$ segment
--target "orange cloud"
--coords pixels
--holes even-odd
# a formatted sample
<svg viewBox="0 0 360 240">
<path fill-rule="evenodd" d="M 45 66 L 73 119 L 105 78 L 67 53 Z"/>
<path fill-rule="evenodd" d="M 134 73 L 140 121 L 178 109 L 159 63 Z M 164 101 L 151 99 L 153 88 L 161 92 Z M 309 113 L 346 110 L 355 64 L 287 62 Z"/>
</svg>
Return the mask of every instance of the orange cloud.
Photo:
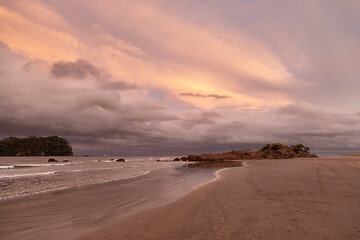
<svg viewBox="0 0 360 240">
<path fill-rule="evenodd" d="M 31 58 L 43 59 L 48 61 L 67 60 L 71 60 L 76 59 L 78 55 L 77 53 L 78 43 L 76 39 L 69 34 L 44 25 L 23 17 L 18 13 L 12 11 L 0 6 L 0 40 L 6 43 L 11 48 L 16 51 L 20 52 Z M 46 10 L 47 15 L 50 14 Z M 39 5 L 36 5 L 38 10 Z"/>
<path fill-rule="evenodd" d="M 252 95 L 247 91 L 240 79 L 254 80 L 276 86 L 284 86 L 292 84 L 293 78 L 286 70 L 279 59 L 268 48 L 235 29 L 228 31 L 221 25 L 213 26 L 203 26 L 185 19 L 179 15 L 161 6 L 146 1 L 140 2 L 113 1 L 109 0 L 90 4 L 88 8 L 95 14 L 103 19 L 102 25 L 96 23 L 90 26 L 75 30 L 70 23 L 63 19 L 52 9 L 37 2 L 22 2 L 16 5 L 10 10 L 0 6 L 0 40 L 5 42 L 12 49 L 23 53 L 30 58 L 43 59 L 52 63 L 56 61 L 74 61 L 78 59 L 85 59 L 107 70 L 117 79 L 149 88 L 167 89 L 169 100 L 183 101 L 196 107 L 209 109 L 226 106 L 255 109 L 264 105 L 277 106 L 290 103 L 289 99 L 276 93 L 260 97 Z M 205 95 L 213 95 L 230 96 L 230 98 L 219 101 L 209 98 L 190 98 L 179 95 L 185 92 L 190 92 Z M 136 44 L 118 37 L 113 33 L 120 30 L 137 36 Z"/>
</svg>

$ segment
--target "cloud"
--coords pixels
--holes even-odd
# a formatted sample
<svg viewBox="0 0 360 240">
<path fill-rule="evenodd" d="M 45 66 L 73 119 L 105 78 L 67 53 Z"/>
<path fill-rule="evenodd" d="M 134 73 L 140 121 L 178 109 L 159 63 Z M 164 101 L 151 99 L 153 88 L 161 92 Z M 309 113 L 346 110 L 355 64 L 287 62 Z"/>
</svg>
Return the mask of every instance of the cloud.
<svg viewBox="0 0 360 240">
<path fill-rule="evenodd" d="M 172 98 L 177 97 L 193 106 L 208 109 L 212 107 L 246 106 L 250 109 L 258 109 L 267 105 L 274 107 L 283 106 L 297 102 L 315 102 L 328 107 L 336 107 L 340 105 L 350 111 L 358 111 L 352 103 L 357 101 L 356 90 L 359 85 L 357 78 L 357 58 L 360 50 L 356 41 L 360 36 L 356 27 L 360 21 L 356 14 L 358 9 L 356 1 L 349 1 L 345 4 L 316 2 L 309 1 L 304 7 L 302 3 L 285 3 L 280 0 L 268 5 L 267 1 L 230 2 L 226 4 L 208 1 L 205 8 L 203 3 L 187 1 L 171 6 L 165 1 L 120 1 L 106 0 L 102 4 L 80 0 L 66 5 L 58 1 L 14 1 L 2 3 L 1 30 L 0 38 L 14 50 L 22 52 L 31 58 L 44 59 L 51 64 L 59 60 L 73 62 L 77 59 L 87 59 L 100 68 L 109 70 L 114 79 L 131 80 L 130 84 L 165 89 Z M 203 97 L 182 98 L 180 93 L 197 93 L 210 96 L 214 91 L 220 96 L 232 96 L 231 101 L 214 101 L 206 104 Z M 138 19 L 144 19 L 140 25 Z"/>
<path fill-rule="evenodd" d="M 216 125 L 216 119 L 218 119 L 222 116 L 217 112 L 213 111 L 205 111 L 203 112 L 192 112 L 186 113 L 181 117 L 183 118 L 179 119 L 181 125 L 185 128 L 190 129 L 188 128 L 192 128 L 195 126 L 205 125 L 209 125 L 211 126 Z"/>
<path fill-rule="evenodd" d="M 135 84 L 131 84 L 121 81 L 103 81 L 99 83 L 99 85 L 100 87 L 106 90 L 129 90 L 140 89 L 140 87 L 139 86 Z"/>
<path fill-rule="evenodd" d="M 95 79 L 97 82 L 96 87 L 106 90 L 131 90 L 140 89 L 139 86 L 133 83 L 129 83 L 122 81 L 116 80 L 112 80 L 111 74 L 106 70 L 95 66 L 89 62 L 85 60 L 78 60 L 74 62 L 62 61 L 56 62 L 51 66 L 50 73 L 52 77 L 59 79 L 72 79 L 76 80 Z M 30 66 L 35 64 L 39 65 L 38 61 L 32 60 L 23 67 L 28 68 Z"/>
<path fill-rule="evenodd" d="M 23 1 L 2 2 L 0 8 L 0 40 L 6 43 L 11 48 L 33 59 L 43 59 L 48 61 L 65 60 L 74 60 L 78 54 L 78 50 L 79 44 L 76 38 L 69 33 L 69 27 L 66 23 L 54 10 L 38 1 Z"/>
<path fill-rule="evenodd" d="M 79 94 L 76 100 L 76 105 L 80 111 L 81 110 L 82 110 L 90 108 L 96 108 L 98 107 L 106 111 L 121 111 L 121 108 L 120 95 L 115 93 L 110 94 L 99 91 L 90 91 Z"/>
<path fill-rule="evenodd" d="M 226 108 L 209 111 L 188 108 L 177 110 L 166 105 L 163 99 L 155 100 L 148 97 L 140 91 L 121 91 L 111 85 L 107 87 L 99 87 L 102 83 L 109 84 L 109 80 L 95 81 L 77 80 L 72 82 L 66 81 L 55 81 L 48 78 L 51 68 L 44 68 L 44 62 L 30 59 L 13 51 L 3 44 L 0 49 L 0 90 L 0 137 L 39 135 L 59 135 L 67 138 L 73 144 L 75 153 L 80 154 L 119 154 L 119 152 L 130 154 L 164 154 L 212 152 L 243 148 L 256 148 L 271 142 L 281 142 L 289 144 L 303 143 L 311 147 L 316 153 L 327 154 L 356 151 L 360 146 L 359 134 L 360 128 L 358 112 L 351 114 L 344 114 L 319 108 L 309 104 L 294 104 L 276 108 L 270 107 L 256 111 L 227 109 Z M 94 73 L 90 71 L 83 74 L 87 76 Z M 120 88 L 125 87 L 120 83 Z"/>
<path fill-rule="evenodd" d="M 178 95 L 183 96 L 193 97 L 206 98 L 213 98 L 217 100 L 229 98 L 231 98 L 231 96 L 219 95 L 215 94 L 211 94 L 205 95 L 197 93 L 181 93 Z"/>
<path fill-rule="evenodd" d="M 21 136 L 38 135 L 58 135 L 66 137 L 76 145 L 82 139 L 86 142 L 94 142 L 100 143 L 107 139 L 123 139 L 123 144 L 136 144 L 143 139 L 150 139 L 155 138 L 166 139 L 166 135 L 161 126 L 163 122 L 171 121 L 177 118 L 164 108 L 159 106 L 159 102 L 149 99 L 144 103 L 129 103 L 128 97 L 122 97 L 116 89 L 109 89 L 97 88 L 97 82 L 87 82 L 82 85 L 69 84 L 65 81 L 49 81 L 47 72 L 36 64 L 28 65 L 32 61 L 25 57 L 10 50 L 5 44 L 0 49 L 0 62 L 6 61 L 6 64 L 0 65 L 0 71 L 5 73 L 0 76 L 1 99 L 0 106 L 1 138 L 13 135 Z M 77 76 L 82 77 L 91 74 L 97 74 L 89 64 L 80 64 L 82 71 L 73 68 L 80 65 L 76 63 L 68 70 L 65 66 L 62 77 Z M 141 92 L 133 92 L 131 96 L 141 98 Z"/>
<path fill-rule="evenodd" d="M 323 110 L 319 109 L 312 108 L 311 106 L 307 106 L 306 104 L 302 104 L 294 105 L 296 104 L 291 104 L 289 105 L 280 107 L 277 109 L 277 113 L 281 115 L 286 115 L 302 117 L 313 118 L 321 118 L 326 115 Z"/>
<path fill-rule="evenodd" d="M 171 7 L 164 1 L 149 2 L 145 1 L 120 1 L 106 0 L 102 4 L 80 1 L 65 5 L 58 1 L 40 1 L 23 4 L 4 4 L 4 11 L 17 17 L 22 24 L 18 24 L 19 32 L 6 31 L 2 39 L 13 49 L 21 49 L 31 58 L 41 58 L 51 63 L 59 61 L 73 62 L 77 59 L 87 59 L 93 64 L 109 71 L 114 79 L 131 79 L 131 84 L 166 89 L 172 98 L 180 98 L 179 93 L 198 93 L 209 95 L 216 91 L 212 99 L 220 99 L 216 96 L 232 96 L 232 101 L 213 101 L 211 105 L 238 105 L 256 108 L 266 104 L 275 106 L 287 104 L 290 96 L 279 91 L 268 91 L 262 95 L 253 90 L 249 92 L 246 88 L 253 89 L 253 85 L 248 83 L 255 81 L 259 84 L 267 84 L 281 88 L 294 84 L 291 75 L 270 47 L 260 44 L 258 40 L 238 29 L 229 29 L 224 25 L 208 23 L 202 24 L 213 17 L 197 22 L 192 20 L 195 14 L 190 14 L 188 19 L 184 17 L 183 12 L 188 12 L 187 3 L 178 3 L 175 7 Z M 209 103 L 205 103 L 203 98 L 183 98 L 178 101 L 185 101 L 194 106 L 209 109 Z M 15 22 L 4 19 L 4 29 L 14 28 Z M 26 29 L 37 29 L 36 34 L 30 34 Z M 27 9 L 36 9 L 38 16 Z M 143 19 L 142 24 L 138 24 L 139 19 Z M 48 16 L 50 23 L 45 21 Z M 62 50 L 57 50 L 56 45 Z M 20 26 L 26 26 L 25 30 Z M 223 79 L 227 79 L 225 85 Z"/>
<path fill-rule="evenodd" d="M 68 62 L 62 61 L 54 63 L 51 68 L 51 75 L 58 79 L 63 78 L 70 78 L 75 79 L 82 80 L 89 77 L 92 77 L 98 80 L 107 79 L 110 77 L 110 73 L 106 71 L 96 67 L 92 64 L 89 62 L 85 60 L 78 60 L 74 62 Z"/>
<path fill-rule="evenodd" d="M 69 138 L 78 153 L 95 152 L 100 154 L 120 151 L 137 154 L 221 151 L 245 147 L 259 147 L 267 142 L 303 143 L 324 154 L 345 151 L 356 151 L 360 148 L 359 131 L 359 97 L 358 64 L 360 31 L 357 1 L 338 2 L 312 1 L 286 3 L 282 0 L 266 1 L 228 1 L 226 5 L 219 1 L 178 1 L 175 5 L 163 0 L 151 1 L 123 1 L 105 0 L 101 2 L 80 0 L 65 4 L 61 1 L 18 1 L 1 1 L 0 9 L 0 52 L 0 137 L 15 135 L 60 135 Z"/>
</svg>

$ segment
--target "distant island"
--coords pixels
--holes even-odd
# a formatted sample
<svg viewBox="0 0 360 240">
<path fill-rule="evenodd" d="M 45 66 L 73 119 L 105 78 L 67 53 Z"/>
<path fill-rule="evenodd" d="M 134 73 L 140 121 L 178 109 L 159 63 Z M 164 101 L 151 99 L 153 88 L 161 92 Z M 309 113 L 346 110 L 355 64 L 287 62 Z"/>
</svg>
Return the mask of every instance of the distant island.
<svg viewBox="0 0 360 240">
<path fill-rule="evenodd" d="M 31 137 L 23 138 L 12 137 L 6 138 L 0 141 L 0 156 L 73 156 L 72 147 L 66 139 L 56 136 L 42 137 L 29 136 Z"/>
<path fill-rule="evenodd" d="M 302 144 L 298 144 L 290 146 L 284 145 L 280 143 L 274 143 L 272 144 L 267 144 L 259 150 L 233 150 L 229 152 L 219 153 L 214 154 L 188 155 L 187 157 L 175 158 L 174 161 L 188 161 L 195 162 L 204 161 L 208 162 L 225 161 L 233 160 L 252 159 L 280 159 L 303 158 L 319 158 L 316 154 L 310 154 L 310 148 Z"/>
</svg>

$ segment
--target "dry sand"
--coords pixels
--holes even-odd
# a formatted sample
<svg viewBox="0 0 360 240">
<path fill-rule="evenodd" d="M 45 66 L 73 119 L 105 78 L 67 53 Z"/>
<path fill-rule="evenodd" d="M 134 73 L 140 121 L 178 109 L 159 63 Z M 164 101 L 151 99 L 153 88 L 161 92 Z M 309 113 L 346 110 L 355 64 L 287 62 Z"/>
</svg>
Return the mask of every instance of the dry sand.
<svg viewBox="0 0 360 240">
<path fill-rule="evenodd" d="M 247 161 L 248 166 L 228 169 L 221 172 L 219 179 L 194 190 L 187 195 L 169 204 L 132 215 L 112 224 L 101 230 L 83 237 L 83 239 L 200 239 L 360 239 L 360 157 L 337 157 L 333 158 L 282 160 L 257 160 Z"/>
</svg>

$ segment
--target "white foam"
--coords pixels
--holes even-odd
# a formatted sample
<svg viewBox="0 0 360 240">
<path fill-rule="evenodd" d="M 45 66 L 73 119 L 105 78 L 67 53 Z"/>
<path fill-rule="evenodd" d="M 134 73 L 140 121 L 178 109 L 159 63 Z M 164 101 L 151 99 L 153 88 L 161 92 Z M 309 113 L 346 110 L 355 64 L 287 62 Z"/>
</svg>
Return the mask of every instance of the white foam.
<svg viewBox="0 0 360 240">
<path fill-rule="evenodd" d="M 60 171 L 63 172 L 76 172 L 91 171 L 106 170 L 113 170 L 123 168 L 125 167 L 118 167 L 116 168 L 103 168 L 89 169 L 91 168 L 85 169 L 80 169 L 70 170 Z"/>
<path fill-rule="evenodd" d="M 0 175 L 0 178 L 9 178 L 24 177 L 34 176 L 43 175 L 48 175 L 57 173 L 59 172 L 53 171 L 52 172 L 48 172 L 32 173 L 19 174 L 5 175 Z"/>
<path fill-rule="evenodd" d="M 62 166 L 72 164 L 70 163 L 55 163 L 51 164 L 45 163 L 47 164 L 17 164 L 13 166 L 16 167 L 40 167 L 55 166 Z"/>
<path fill-rule="evenodd" d="M 77 170 L 73 170 L 63 171 L 66 172 L 78 172 L 87 171 L 90 169 L 79 169 Z"/>
<path fill-rule="evenodd" d="M 0 166 L 0 169 L 11 169 L 15 167 L 14 165 L 11 165 L 7 166 Z"/>
</svg>

